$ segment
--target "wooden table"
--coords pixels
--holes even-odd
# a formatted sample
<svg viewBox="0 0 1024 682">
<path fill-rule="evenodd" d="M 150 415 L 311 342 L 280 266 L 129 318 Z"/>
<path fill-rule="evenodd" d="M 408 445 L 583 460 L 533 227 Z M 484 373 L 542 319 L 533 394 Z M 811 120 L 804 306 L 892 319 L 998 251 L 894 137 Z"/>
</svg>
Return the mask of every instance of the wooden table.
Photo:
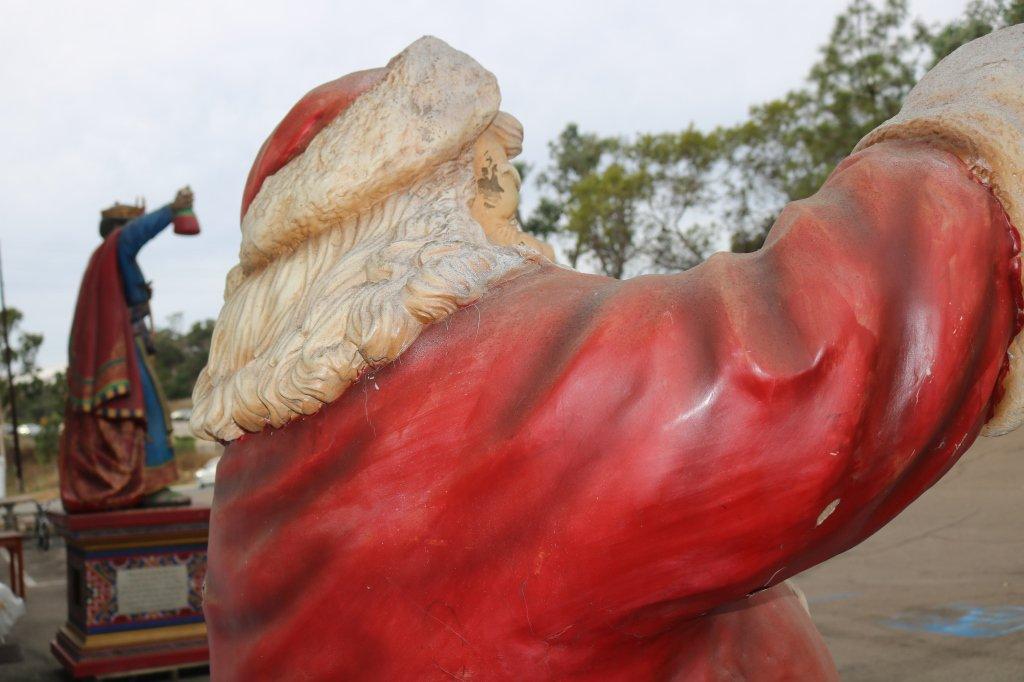
<svg viewBox="0 0 1024 682">
<path fill-rule="evenodd" d="M 22 538 L 19 532 L 0 532 L 0 547 L 7 549 L 9 556 L 11 589 L 16 595 L 24 599 L 26 595 Z"/>
</svg>

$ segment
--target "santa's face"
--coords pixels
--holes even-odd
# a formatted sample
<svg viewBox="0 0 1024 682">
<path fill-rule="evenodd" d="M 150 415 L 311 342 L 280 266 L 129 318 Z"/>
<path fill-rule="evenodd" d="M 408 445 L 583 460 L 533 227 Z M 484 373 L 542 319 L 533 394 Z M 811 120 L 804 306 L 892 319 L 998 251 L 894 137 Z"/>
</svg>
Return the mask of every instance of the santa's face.
<svg viewBox="0 0 1024 682">
<path fill-rule="evenodd" d="M 477 142 L 474 149 L 474 171 L 476 182 L 477 194 L 471 208 L 472 215 L 480 223 L 488 237 L 496 243 L 506 245 L 515 241 L 514 236 L 518 229 L 515 220 L 519 199 L 520 176 L 515 168 L 509 161 L 505 150 L 497 136 L 490 132 L 485 132 Z"/>
</svg>

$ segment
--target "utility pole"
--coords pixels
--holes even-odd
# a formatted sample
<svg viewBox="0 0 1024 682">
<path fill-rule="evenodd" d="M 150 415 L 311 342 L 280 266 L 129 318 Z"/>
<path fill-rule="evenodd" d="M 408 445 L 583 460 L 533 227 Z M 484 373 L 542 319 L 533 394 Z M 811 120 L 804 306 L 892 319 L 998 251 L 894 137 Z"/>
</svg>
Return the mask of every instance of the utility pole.
<svg viewBox="0 0 1024 682">
<path fill-rule="evenodd" d="M 19 492 L 25 493 L 19 437 L 15 387 L 12 366 L 12 351 L 9 339 L 8 310 L 6 306 L 2 264 L 2 255 L 0 255 L 0 324 L 2 331 L 5 353 L 4 358 L 8 380 L 9 401 L 11 408 L 11 416 L 16 474 L 18 480 Z M 0 490 L 0 498 L 4 495 L 6 491 Z M 0 438 L 4 437 L 0 433 Z"/>
</svg>

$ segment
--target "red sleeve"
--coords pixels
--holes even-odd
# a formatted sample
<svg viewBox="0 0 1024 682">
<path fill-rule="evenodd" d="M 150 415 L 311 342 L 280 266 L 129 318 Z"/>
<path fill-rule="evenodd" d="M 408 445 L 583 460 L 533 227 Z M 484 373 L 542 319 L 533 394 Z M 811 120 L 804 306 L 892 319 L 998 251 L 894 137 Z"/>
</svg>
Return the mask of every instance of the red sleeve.
<svg viewBox="0 0 1024 682">
<path fill-rule="evenodd" d="M 627 622 L 640 634 L 773 585 L 858 543 L 885 524 L 938 479 L 972 443 L 987 416 L 1017 320 L 1016 235 L 999 204 L 956 157 L 920 144 L 884 143 L 845 160 L 816 195 L 785 208 L 762 251 L 747 255 L 718 254 L 700 267 L 678 276 L 639 278 L 624 283 L 599 306 L 552 398 L 551 429 L 573 412 L 585 416 L 587 437 L 577 451 L 592 454 L 591 470 L 572 493 L 573 514 L 558 539 L 576 545 L 563 574 L 579 578 L 531 585 L 530 604 L 558 604 L 557 620 Z"/>
<path fill-rule="evenodd" d="M 945 472 L 969 445 L 985 420 L 1017 320 L 1016 239 L 999 204 L 956 158 L 921 145 L 883 142 L 845 161 L 815 197 L 788 207 L 759 254 L 717 256 L 686 274 L 616 281 L 546 266 L 520 275 L 439 324 L 431 325 L 397 361 L 366 377 L 315 415 L 231 443 L 218 466 L 205 607 L 217 677 L 287 674 L 297 661 L 322 675 L 421 679 L 441 670 L 500 671 L 517 678 L 558 677 L 557 671 L 599 671 L 601 678 L 666 677 L 667 662 L 712 661 L 706 650 L 736 665 L 776 627 L 791 642 L 804 640 L 809 624 L 798 617 L 748 620 L 741 610 L 772 595 L 731 604 L 856 544 L 889 520 Z M 699 641 L 683 620 L 711 610 L 736 617 L 717 637 Z"/>
</svg>

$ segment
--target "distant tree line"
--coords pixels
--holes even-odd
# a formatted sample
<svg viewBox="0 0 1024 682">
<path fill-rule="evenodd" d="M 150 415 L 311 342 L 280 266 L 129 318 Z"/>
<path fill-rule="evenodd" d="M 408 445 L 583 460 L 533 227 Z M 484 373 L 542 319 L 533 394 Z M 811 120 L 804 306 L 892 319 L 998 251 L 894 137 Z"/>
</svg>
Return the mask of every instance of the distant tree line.
<svg viewBox="0 0 1024 682">
<path fill-rule="evenodd" d="M 50 461 L 56 453 L 58 436 L 66 394 L 66 384 L 63 372 L 47 378 L 41 376 L 37 361 L 38 352 L 43 342 L 44 335 L 23 330 L 24 314 L 18 309 L 9 307 L 6 311 L 6 322 L 10 344 L 9 349 L 4 343 L 4 339 L 0 336 L 0 358 L 9 359 L 15 379 L 14 392 L 17 403 L 19 424 L 31 423 L 40 425 L 40 431 L 33 435 L 34 449 L 37 459 L 44 463 Z M 5 366 L 0 371 L 0 405 L 3 409 L 4 437 L 8 437 L 12 426 L 9 384 Z"/>
<path fill-rule="evenodd" d="M 166 397 L 170 400 L 177 400 L 191 398 L 193 386 L 208 358 L 214 325 L 214 320 L 210 319 L 194 322 L 187 330 L 182 324 L 183 316 L 179 312 L 168 318 L 166 326 L 157 329 L 154 335 L 154 343 L 156 350 L 154 364 L 159 381 Z"/>
<path fill-rule="evenodd" d="M 8 350 L 0 337 L 0 351 L 5 354 L 9 352 L 15 381 L 15 393 L 17 402 L 19 421 L 39 423 L 54 413 L 61 413 L 66 396 L 66 385 L 63 372 L 47 378 L 41 376 L 37 361 L 38 352 L 43 342 L 43 334 L 25 331 L 21 326 L 25 315 L 17 308 L 8 308 L 6 321 L 11 346 Z M 3 405 L 5 429 L 10 425 L 9 385 L 5 366 L 0 373 L 0 401 Z"/>
<path fill-rule="evenodd" d="M 619 278 L 643 273 L 676 271 L 695 266 L 721 244 L 741 253 L 759 248 L 779 211 L 786 203 L 812 195 L 866 132 L 897 113 L 907 93 L 927 68 L 966 42 L 1004 26 L 1024 22 L 1024 1 L 973 0 L 961 16 L 946 24 L 931 25 L 910 19 L 907 0 L 853 0 L 837 18 L 827 41 L 801 87 L 775 100 L 752 106 L 745 122 L 704 132 L 691 125 L 679 131 L 605 137 L 584 131 L 571 122 L 549 146 L 550 163 L 533 177 L 542 199 L 523 223 L 525 229 L 558 245 L 570 264 Z M 531 170 L 520 165 L 524 177 Z"/>
</svg>

